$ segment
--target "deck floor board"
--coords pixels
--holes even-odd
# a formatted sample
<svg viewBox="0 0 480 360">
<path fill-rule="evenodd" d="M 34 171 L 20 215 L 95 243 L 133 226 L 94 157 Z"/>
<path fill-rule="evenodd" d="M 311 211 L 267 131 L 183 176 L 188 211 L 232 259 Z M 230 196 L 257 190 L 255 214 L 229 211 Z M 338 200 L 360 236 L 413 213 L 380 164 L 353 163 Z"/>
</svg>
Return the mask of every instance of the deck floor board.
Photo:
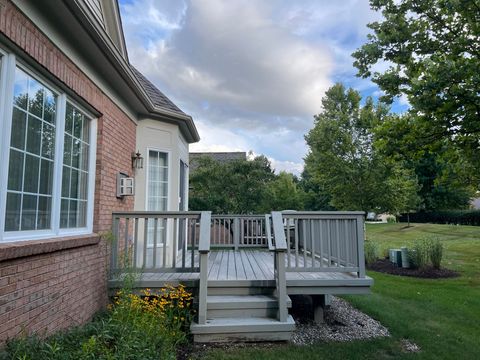
<svg viewBox="0 0 480 360">
<path fill-rule="evenodd" d="M 274 281 L 274 253 L 267 250 L 253 249 L 241 249 L 237 251 L 230 249 L 220 249 L 210 251 L 208 263 L 208 281 Z M 322 283 L 322 286 L 329 286 L 328 283 L 339 284 L 343 282 L 356 283 L 357 280 L 366 280 L 357 278 L 356 274 L 341 272 L 286 272 L 287 286 L 296 286 L 295 283 Z M 147 268 L 141 275 L 141 281 L 165 283 L 172 282 L 180 282 L 186 280 L 199 280 L 199 273 L 191 272 L 169 272 L 165 273 L 159 272 L 149 272 Z M 188 252 L 185 260 L 188 267 L 191 263 L 191 252 Z M 304 267 L 304 260 L 302 255 L 298 260 L 300 269 Z M 295 253 L 291 252 L 290 257 L 291 265 L 295 264 Z M 180 253 L 177 258 L 176 264 L 182 264 L 182 254 Z M 312 261 L 307 255 L 306 260 L 307 270 Z M 195 266 L 198 266 L 198 254 L 195 254 L 194 261 Z"/>
</svg>

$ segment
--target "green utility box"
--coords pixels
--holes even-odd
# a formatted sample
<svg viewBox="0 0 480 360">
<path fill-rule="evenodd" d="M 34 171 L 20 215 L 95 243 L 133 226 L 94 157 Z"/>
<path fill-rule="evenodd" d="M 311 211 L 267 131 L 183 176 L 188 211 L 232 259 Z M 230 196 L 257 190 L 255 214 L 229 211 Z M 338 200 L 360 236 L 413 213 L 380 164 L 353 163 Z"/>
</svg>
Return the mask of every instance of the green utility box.
<svg viewBox="0 0 480 360">
<path fill-rule="evenodd" d="M 402 253 L 401 249 L 390 249 L 389 252 L 389 257 L 391 262 L 400 267 L 402 267 Z"/>
</svg>

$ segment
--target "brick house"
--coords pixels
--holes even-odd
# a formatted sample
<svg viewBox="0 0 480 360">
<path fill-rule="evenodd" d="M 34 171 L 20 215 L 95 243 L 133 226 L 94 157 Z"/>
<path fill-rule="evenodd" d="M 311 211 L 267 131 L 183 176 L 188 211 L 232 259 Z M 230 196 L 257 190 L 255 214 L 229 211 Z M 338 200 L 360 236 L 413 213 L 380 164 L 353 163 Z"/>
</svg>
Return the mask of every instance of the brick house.
<svg viewBox="0 0 480 360">
<path fill-rule="evenodd" d="M 184 113 L 129 63 L 123 36 L 117 0 L 66 0 L 60 1 L 0 0 L 0 168 L 0 344 L 23 333 L 46 335 L 90 320 L 93 314 L 104 307 L 107 301 L 108 245 L 100 234 L 111 229 L 112 210 L 187 210 L 189 144 L 200 140 L 192 118 Z M 135 196 L 117 196 L 117 185 L 122 177 L 135 178 Z M 134 163 L 143 157 L 143 167 Z"/>
</svg>

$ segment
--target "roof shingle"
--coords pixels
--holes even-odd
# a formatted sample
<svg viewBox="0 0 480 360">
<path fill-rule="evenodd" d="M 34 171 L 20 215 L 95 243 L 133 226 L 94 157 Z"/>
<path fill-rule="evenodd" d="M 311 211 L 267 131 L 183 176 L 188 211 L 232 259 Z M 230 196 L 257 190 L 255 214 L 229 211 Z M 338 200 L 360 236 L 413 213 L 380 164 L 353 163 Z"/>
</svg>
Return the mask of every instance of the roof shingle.
<svg viewBox="0 0 480 360">
<path fill-rule="evenodd" d="M 130 65 L 133 72 L 136 77 L 152 102 L 154 106 L 165 110 L 172 111 L 184 116 L 187 115 L 179 108 L 169 99 L 151 82 L 141 73 L 134 67 Z"/>
</svg>

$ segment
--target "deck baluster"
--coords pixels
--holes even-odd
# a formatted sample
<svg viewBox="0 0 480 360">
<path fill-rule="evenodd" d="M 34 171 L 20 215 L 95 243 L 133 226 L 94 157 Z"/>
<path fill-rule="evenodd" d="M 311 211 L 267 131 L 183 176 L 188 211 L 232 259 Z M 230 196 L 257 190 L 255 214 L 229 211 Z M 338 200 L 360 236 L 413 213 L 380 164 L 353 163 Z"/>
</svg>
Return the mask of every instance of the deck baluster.
<svg viewBox="0 0 480 360">
<path fill-rule="evenodd" d="M 154 218 L 154 236 L 153 255 L 153 263 L 152 267 L 155 268 L 156 268 L 157 262 L 157 249 L 158 231 L 158 218 Z"/>
</svg>

